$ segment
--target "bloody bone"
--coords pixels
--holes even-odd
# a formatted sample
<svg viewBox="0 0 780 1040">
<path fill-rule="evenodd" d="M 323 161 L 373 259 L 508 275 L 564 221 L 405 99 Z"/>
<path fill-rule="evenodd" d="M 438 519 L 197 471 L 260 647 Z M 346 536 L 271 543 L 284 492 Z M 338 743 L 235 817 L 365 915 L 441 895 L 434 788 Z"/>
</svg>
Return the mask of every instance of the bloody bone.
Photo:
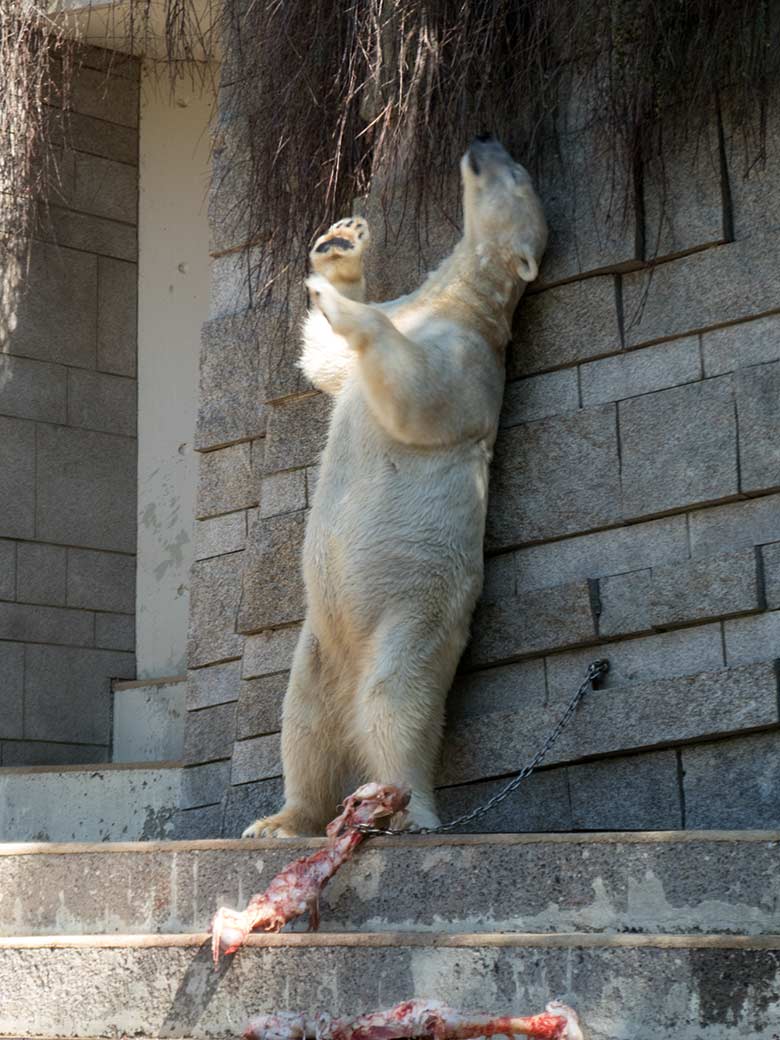
<svg viewBox="0 0 780 1040">
<path fill-rule="evenodd" d="M 411 1000 L 384 1011 L 368 1013 L 354 1018 L 332 1018 L 324 1012 L 312 1016 L 287 1012 L 257 1016 L 251 1020 L 243 1035 L 245 1040 L 411 1040 L 418 1037 L 430 1037 L 434 1040 L 471 1040 L 498 1035 L 506 1037 L 525 1036 L 545 1040 L 583 1040 L 576 1011 L 558 1001 L 549 1002 L 544 1013 L 528 1017 L 500 1017 L 459 1012 L 435 1001 Z"/>
<path fill-rule="evenodd" d="M 327 882 L 350 857 L 365 836 L 357 827 L 362 825 L 379 826 L 407 807 L 411 793 L 409 789 L 369 782 L 345 800 L 341 814 L 326 827 L 329 845 L 310 856 L 294 861 L 276 876 L 265 891 L 254 896 L 242 912 L 223 907 L 217 911 L 212 923 L 212 955 L 216 968 L 221 954 L 230 954 L 240 947 L 251 932 L 257 930 L 276 932 L 289 922 L 308 912 L 310 930 L 317 930 L 319 923 L 319 897 Z"/>
</svg>

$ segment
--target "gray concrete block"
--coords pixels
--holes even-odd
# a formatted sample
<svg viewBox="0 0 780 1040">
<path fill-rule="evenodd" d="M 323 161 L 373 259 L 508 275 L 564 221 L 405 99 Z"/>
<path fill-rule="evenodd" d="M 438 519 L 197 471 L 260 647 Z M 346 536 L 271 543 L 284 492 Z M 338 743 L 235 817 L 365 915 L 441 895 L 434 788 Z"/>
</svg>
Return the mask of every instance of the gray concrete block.
<svg viewBox="0 0 780 1040">
<path fill-rule="evenodd" d="M 114 684 L 112 726 L 112 761 L 117 763 L 172 762 L 180 760 L 183 748 L 185 716 L 185 680 L 147 684 Z"/>
<path fill-rule="evenodd" d="M 581 532 L 615 523 L 621 519 L 618 452 L 614 405 L 606 405 L 501 431 L 496 445 L 491 482 L 486 541 L 491 549 Z"/>
<path fill-rule="evenodd" d="M 305 609 L 301 555 L 305 530 L 305 513 L 300 512 L 257 520 L 252 539 L 248 546 L 243 572 L 243 585 L 238 616 L 238 630 L 245 633 L 302 620 Z"/>
<path fill-rule="evenodd" d="M 265 423 L 262 344 L 249 314 L 244 314 L 207 322 L 203 327 L 201 335 L 200 374 L 200 393 L 195 445 L 200 451 L 262 435 L 265 430 Z"/>
<path fill-rule="evenodd" d="M 308 506 L 311 506 L 316 488 L 321 469 L 320 465 L 307 467 L 305 471 L 306 475 L 307 501 Z"/>
<path fill-rule="evenodd" d="M 85 744 L 74 744 L 21 740 L 19 741 L 4 741 L 0 750 L 3 767 L 42 766 L 107 763 L 109 759 L 109 747 L 105 745 Z"/>
<path fill-rule="evenodd" d="M 502 426 L 513 426 L 521 423 L 578 410 L 579 398 L 576 369 L 567 369 L 535 376 L 509 383 L 505 388 L 504 401 L 500 421 Z"/>
<path fill-rule="evenodd" d="M 616 574 L 634 569 L 687 560 L 689 555 L 685 516 L 674 516 L 571 538 L 551 543 L 526 547 L 514 552 L 516 587 L 518 591 L 541 588 Z"/>
<path fill-rule="evenodd" d="M 73 78 L 69 94 L 69 102 L 74 111 L 94 118 L 129 127 L 138 127 L 140 92 L 140 85 L 136 76 L 130 77 L 96 69 L 81 67 Z"/>
<path fill-rule="evenodd" d="M 702 350 L 705 375 L 709 377 L 735 371 L 744 367 L 780 360 L 780 315 L 771 315 L 766 317 L 705 332 L 702 336 Z"/>
<path fill-rule="evenodd" d="M 585 407 L 610 401 L 617 401 L 701 379 L 701 367 L 698 338 L 689 337 L 633 351 L 627 352 L 581 365 L 580 374 L 582 402 Z"/>
<path fill-rule="evenodd" d="M 199 461 L 199 478 L 196 511 L 196 518 L 201 519 L 218 514 L 232 512 L 250 507 L 258 504 L 258 492 L 253 477 L 249 443 L 241 443 L 202 454 Z"/>
<path fill-rule="evenodd" d="M 708 737 L 778 724 L 778 681 L 774 663 L 769 663 L 623 685 L 612 685 L 590 692 L 544 761 L 546 765 Z M 448 728 L 439 782 L 447 785 L 515 772 L 528 763 L 557 723 L 574 689 L 564 701 L 553 700 L 533 711 L 527 704 L 522 710 L 499 712 L 459 720 Z"/>
<path fill-rule="evenodd" d="M 213 254 L 244 246 L 251 236 L 251 202 L 254 193 L 252 189 L 251 128 L 247 117 L 241 115 L 231 119 L 223 115 L 216 119 L 212 134 L 212 174 L 208 205 L 210 236 L 209 250 Z"/>
<path fill-rule="evenodd" d="M 690 829 L 730 828 L 741 829 L 770 829 L 780 827 L 780 731 L 774 731 L 683 748 L 682 759 L 686 814 L 686 827 Z"/>
<path fill-rule="evenodd" d="M 267 473 L 316 464 L 326 440 L 331 409 L 331 400 L 324 393 L 281 401 L 269 407 L 265 454 L 265 469 Z"/>
<path fill-rule="evenodd" d="M 283 802 L 283 787 L 281 779 L 271 779 L 228 788 L 223 831 L 224 836 L 231 838 L 240 837 L 244 829 L 256 820 L 280 809 Z"/>
<path fill-rule="evenodd" d="M 600 608 L 599 625 L 599 634 L 603 637 L 625 634 L 641 633 L 652 629 L 650 600 L 653 583 L 650 568 L 599 578 L 598 591 Z"/>
<path fill-rule="evenodd" d="M 24 642 L 46 643 L 79 646 L 92 646 L 94 642 L 94 616 L 91 612 L 80 610 L 71 610 L 55 607 L 0 602 L 0 639 Z"/>
<path fill-rule="evenodd" d="M 735 238 L 742 239 L 761 234 L 768 228 L 780 229 L 780 182 L 777 176 L 777 164 L 780 157 L 780 120 L 778 116 L 778 95 L 776 85 L 771 95 L 762 105 L 756 104 L 753 112 L 747 113 L 729 92 L 725 91 L 722 101 L 725 147 L 731 195 Z"/>
<path fill-rule="evenodd" d="M 62 423 L 66 420 L 66 369 L 62 366 L 39 362 L 0 353 L 0 413 L 9 416 Z"/>
<path fill-rule="evenodd" d="M 137 261 L 137 227 L 92 215 L 80 213 L 58 206 L 50 206 L 38 232 L 40 237 L 57 245 L 126 261 Z"/>
<path fill-rule="evenodd" d="M 307 295 L 302 285 L 300 291 L 285 302 L 284 308 L 270 305 L 252 310 L 252 317 L 266 355 L 266 368 L 264 379 L 267 404 L 312 389 L 298 364 L 300 352 L 300 329 L 307 306 Z"/>
<path fill-rule="evenodd" d="M 550 230 L 549 240 L 540 275 L 543 282 L 573 277 L 583 273 L 629 263 L 639 258 L 634 195 L 631 173 L 618 161 L 612 160 L 613 151 L 604 141 L 591 112 L 593 93 L 592 83 L 585 82 L 581 73 L 575 72 L 562 95 L 566 100 L 557 116 L 553 134 L 556 144 L 545 157 L 540 171 L 539 186 Z"/>
<path fill-rule="evenodd" d="M 4 502 L 0 516 L 0 536 L 30 538 L 35 535 L 35 487 L 33 477 L 35 470 L 35 427 L 33 423 L 18 419 L 0 417 L 0 501 Z"/>
<path fill-rule="evenodd" d="M 97 258 L 82 252 L 37 242 L 32 251 L 29 268 L 25 276 L 26 291 L 16 305 L 16 323 L 2 347 L 3 352 L 42 360 L 95 368 L 96 322 Z"/>
<path fill-rule="evenodd" d="M 219 804 L 230 782 L 230 761 L 224 760 L 182 769 L 182 779 L 180 809 L 185 810 Z M 221 831 L 217 829 L 206 837 L 217 837 Z"/>
<path fill-rule="evenodd" d="M 300 469 L 285 472 L 273 473 L 263 477 L 261 490 L 259 516 L 263 518 L 302 510 L 307 507 L 306 469 Z"/>
<path fill-rule="evenodd" d="M 80 769 L 58 767 L 29 771 L 15 770 L 0 777 L 2 788 L 0 826 L 8 841 L 68 842 L 161 841 L 171 837 L 173 815 L 178 797 L 179 770 L 170 768 L 131 768 L 108 764 L 101 769 L 88 765 Z"/>
<path fill-rule="evenodd" d="M 780 487 L 780 361 L 739 370 L 734 377 L 735 383 L 739 436 L 740 488 L 745 493 Z"/>
<path fill-rule="evenodd" d="M 30 543 L 19 543 L 17 547 L 17 599 L 23 603 L 34 603 L 55 606 L 65 606 L 67 601 L 66 582 L 67 560 L 67 550 L 61 547 Z"/>
<path fill-rule="evenodd" d="M 139 135 L 136 129 L 97 119 L 74 111 L 64 112 L 60 110 L 49 109 L 46 114 L 46 125 L 50 140 L 57 145 L 137 166 L 138 158 Z"/>
<path fill-rule="evenodd" d="M 646 256 L 654 258 L 724 241 L 727 236 L 724 227 L 724 188 L 721 182 L 721 162 L 717 116 L 713 110 L 697 132 L 683 130 L 685 119 L 682 113 L 673 110 L 664 114 L 663 131 L 659 131 L 651 153 L 644 164 L 642 178 Z"/>
<path fill-rule="evenodd" d="M 136 442 L 128 438 L 90 431 L 41 426 L 37 433 L 36 510 L 36 536 L 47 541 L 134 553 L 136 549 Z M 85 510 L 86 501 L 91 508 Z"/>
<path fill-rule="evenodd" d="M 194 711 L 188 711 L 186 716 L 183 758 L 185 764 L 190 765 L 231 758 L 235 736 L 236 707 L 238 702 L 234 701 Z"/>
<path fill-rule="evenodd" d="M 223 808 L 221 804 L 217 804 L 186 810 L 179 810 L 174 819 L 174 838 L 178 840 L 190 840 L 211 839 L 219 837 L 222 832 L 222 826 Z"/>
<path fill-rule="evenodd" d="M 780 271 L 772 260 L 777 254 L 779 243 L 777 233 L 768 233 L 705 250 L 631 274 L 623 275 L 623 301 L 626 344 L 633 347 L 661 339 L 677 337 L 723 323 L 745 320 L 776 308 L 780 287 Z"/>
<path fill-rule="evenodd" d="M 83 428 L 133 437 L 136 433 L 137 403 L 136 380 L 104 373 L 73 369 L 68 370 L 68 425 Z"/>
<path fill-rule="evenodd" d="M 201 560 L 242 550 L 246 547 L 247 531 L 247 510 L 242 510 L 234 513 L 228 513 L 203 520 L 196 520 L 194 526 L 195 560 Z"/>
<path fill-rule="evenodd" d="M 771 611 L 780 609 L 780 541 L 774 544 L 762 546 L 760 551 L 762 562 L 766 603 L 767 608 Z"/>
<path fill-rule="evenodd" d="M 265 735 L 249 739 L 236 741 L 233 748 L 231 779 L 233 785 L 242 784 L 260 780 L 275 778 L 282 776 L 282 767 L 280 737 L 278 733 Z"/>
<path fill-rule="evenodd" d="M 0 599 L 7 600 L 16 600 L 17 574 L 17 566 L 16 562 L 17 546 L 13 541 L 0 540 Z"/>
<path fill-rule="evenodd" d="M 137 336 L 137 265 L 103 256 L 98 260 L 97 368 L 103 371 L 131 377 L 136 376 Z"/>
<path fill-rule="evenodd" d="M 723 625 L 723 632 L 726 660 L 730 666 L 747 664 L 780 658 L 780 611 L 770 611 L 753 616 L 725 621 Z"/>
<path fill-rule="evenodd" d="M 500 712 L 525 709 L 536 710 L 544 704 L 546 697 L 546 686 L 544 661 L 540 658 L 469 673 L 457 676 L 447 700 L 446 712 L 448 723 L 454 724 L 466 718 Z"/>
<path fill-rule="evenodd" d="M 518 789 L 487 815 L 457 828 L 459 833 L 540 833 L 560 831 L 569 831 L 573 829 L 566 767 L 534 773 Z M 461 816 L 483 804 L 506 784 L 506 779 L 441 788 L 437 792 L 437 804 L 440 815 L 445 822 Z"/>
<path fill-rule="evenodd" d="M 241 681 L 240 688 L 237 721 L 237 736 L 238 740 L 280 731 L 282 704 L 289 677 L 287 671 L 272 675 Z"/>
<path fill-rule="evenodd" d="M 755 611 L 761 607 L 755 551 L 746 550 L 741 553 L 712 557 L 604 578 L 598 582 L 602 611 L 598 628 L 602 636 L 625 634 Z"/>
<path fill-rule="evenodd" d="M 623 511 L 626 518 L 634 518 L 728 497 L 738 492 L 737 453 L 737 436 L 732 384 L 729 376 L 662 391 L 622 402 L 618 406 L 621 453 L 621 478 Z"/>
<path fill-rule="evenodd" d="M 135 589 L 136 561 L 134 556 L 85 550 L 69 549 L 68 556 L 67 592 L 69 606 L 131 614 L 135 612 Z"/>
<path fill-rule="evenodd" d="M 0 645 L 0 738 L 21 738 L 23 734 L 24 706 L 24 662 L 25 648 L 21 645 L 3 642 Z"/>
<path fill-rule="evenodd" d="M 71 207 L 82 212 L 132 225 L 137 224 L 138 198 L 138 167 L 96 155 L 75 152 L 76 177 Z"/>
<path fill-rule="evenodd" d="M 131 652 L 135 650 L 135 615 L 108 613 L 95 613 L 95 646 L 101 648 L 119 650 Z"/>
<path fill-rule="evenodd" d="M 482 665 L 576 645 L 592 642 L 597 634 L 591 600 L 591 591 L 587 582 L 580 582 L 539 590 L 529 590 L 493 603 L 483 600 L 478 604 L 471 627 L 472 635 L 467 657 L 470 665 Z"/>
<path fill-rule="evenodd" d="M 242 678 L 249 679 L 289 670 L 300 633 L 300 626 L 295 625 L 283 628 L 264 631 L 251 636 L 246 639 L 242 668 Z"/>
<path fill-rule="evenodd" d="M 108 744 L 110 736 L 111 679 L 135 677 L 135 656 L 131 654 L 104 650 L 35 645 L 26 647 L 25 702 L 25 737 L 46 741 Z"/>
<path fill-rule="evenodd" d="M 678 830 L 683 826 L 676 753 L 672 750 L 609 758 L 568 768 L 573 830 Z"/>
<path fill-rule="evenodd" d="M 230 554 L 202 561 L 196 561 L 192 567 L 190 583 L 190 616 L 188 646 L 188 662 L 190 669 L 232 658 L 241 657 L 244 637 L 236 633 L 236 620 L 241 589 L 243 554 Z"/>
<path fill-rule="evenodd" d="M 676 565 L 654 568 L 651 597 L 651 619 L 656 626 L 682 623 L 711 617 L 750 612 L 761 608 L 761 592 L 758 580 L 756 555 L 753 550 L 691 561 L 688 565 Z"/>
<path fill-rule="evenodd" d="M 507 377 L 513 379 L 536 372 L 564 366 L 621 350 L 621 342 L 617 316 L 615 286 L 612 275 L 582 280 L 529 295 L 521 303 L 515 317 L 512 341 L 508 349 Z"/>
<path fill-rule="evenodd" d="M 588 664 L 595 659 L 604 657 L 610 660 L 610 672 L 604 683 L 605 688 L 699 673 L 721 669 L 725 664 L 722 645 L 720 624 L 714 623 L 638 638 L 607 643 L 581 650 L 569 651 L 546 658 L 549 695 L 552 703 L 567 703 L 585 676 Z"/>
<path fill-rule="evenodd" d="M 227 318 L 232 315 L 240 315 L 251 306 L 250 282 L 252 263 L 252 250 L 242 250 L 212 259 L 209 287 L 209 303 L 208 320 Z"/>
<path fill-rule="evenodd" d="M 780 539 L 780 495 L 771 495 L 751 500 L 737 502 L 692 512 L 689 517 L 691 554 L 695 557 L 731 551 Z"/>
<path fill-rule="evenodd" d="M 223 664 L 219 664 L 204 668 L 192 670 L 188 673 L 186 703 L 188 711 L 237 700 L 240 684 L 241 660 L 235 660 Z"/>
</svg>

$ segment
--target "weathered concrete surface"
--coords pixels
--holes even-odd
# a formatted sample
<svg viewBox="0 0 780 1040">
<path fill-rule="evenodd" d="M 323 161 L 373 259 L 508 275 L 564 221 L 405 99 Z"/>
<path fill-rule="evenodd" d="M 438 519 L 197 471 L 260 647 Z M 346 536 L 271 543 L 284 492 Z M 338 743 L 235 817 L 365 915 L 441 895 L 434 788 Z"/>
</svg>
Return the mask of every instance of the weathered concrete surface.
<svg viewBox="0 0 780 1040">
<path fill-rule="evenodd" d="M 494 931 L 620 933 L 633 932 L 762 934 L 780 931 L 780 832 L 685 832 L 526 836 L 506 835 L 375 839 L 328 885 L 323 898 L 323 929 L 328 932 L 414 931 L 421 932 L 489 932 Z M 241 906 L 286 863 L 323 845 L 323 841 L 235 840 L 86 846 L 0 845 L 0 935 L 185 932 L 204 930 L 218 904 Z"/>
<path fill-rule="evenodd" d="M 158 763 L 155 767 L 112 766 L 40 767 L 0 769 L 0 833 L 5 841 L 84 842 L 159 840 L 170 836 L 179 795 L 180 769 Z M 71 883 L 67 877 L 62 880 L 66 887 Z"/>
<path fill-rule="evenodd" d="M 186 688 L 186 678 L 168 682 L 148 683 L 114 683 L 113 740 L 112 761 L 119 763 L 158 762 L 180 759 L 183 753 Z"/>
<path fill-rule="evenodd" d="M 780 935 L 761 938 L 638 936 L 412 936 L 404 935 L 251 937 L 249 945 L 214 973 L 206 935 L 133 937 L 0 941 L 0 1033 L 33 1036 L 236 1036 L 253 1013 L 322 1007 L 335 1014 L 355 1014 L 415 997 L 439 999 L 465 1009 L 528 1012 L 539 1010 L 557 993 L 578 1006 L 590 1040 L 735 1040 L 748 1035 L 755 1040 L 775 1040 L 780 1012 Z"/>
</svg>

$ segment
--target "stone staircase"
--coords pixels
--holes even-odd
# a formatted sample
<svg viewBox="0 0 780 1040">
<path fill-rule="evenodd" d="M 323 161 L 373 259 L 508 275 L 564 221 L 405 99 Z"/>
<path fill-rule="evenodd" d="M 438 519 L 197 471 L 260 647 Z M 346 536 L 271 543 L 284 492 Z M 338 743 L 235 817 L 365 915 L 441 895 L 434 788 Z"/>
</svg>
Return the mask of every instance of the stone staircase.
<svg viewBox="0 0 780 1040">
<path fill-rule="evenodd" d="M 323 1007 L 335 1013 L 355 1013 L 415 996 L 437 998 L 467 1009 L 534 1011 L 552 996 L 563 996 L 579 1008 L 590 1040 L 734 1040 L 738 1037 L 777 1040 L 780 1030 L 780 832 L 650 832 L 566 835 L 437 836 L 373 839 L 333 881 L 324 894 L 322 932 L 253 936 L 245 948 L 213 972 L 205 931 L 217 904 L 241 905 L 290 859 L 320 845 L 322 841 L 214 841 L 93 845 L 0 845 L 0 1036 L 60 1036 L 218 1037 L 239 1035 L 248 1017 L 261 1011 Z"/>
</svg>

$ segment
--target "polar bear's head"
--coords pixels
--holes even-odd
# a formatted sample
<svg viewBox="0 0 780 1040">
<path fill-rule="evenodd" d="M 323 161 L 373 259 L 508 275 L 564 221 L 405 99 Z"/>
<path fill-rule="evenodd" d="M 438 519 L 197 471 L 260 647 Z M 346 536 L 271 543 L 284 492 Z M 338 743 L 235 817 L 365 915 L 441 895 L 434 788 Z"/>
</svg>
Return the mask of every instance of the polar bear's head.
<svg viewBox="0 0 780 1040">
<path fill-rule="evenodd" d="M 489 135 L 481 135 L 472 142 L 461 162 L 464 197 L 464 237 L 484 262 L 505 267 L 512 276 L 527 282 L 534 281 L 547 241 L 547 227 L 541 203 L 534 189 L 530 176 L 523 166 L 515 162 L 499 141 Z"/>
</svg>

